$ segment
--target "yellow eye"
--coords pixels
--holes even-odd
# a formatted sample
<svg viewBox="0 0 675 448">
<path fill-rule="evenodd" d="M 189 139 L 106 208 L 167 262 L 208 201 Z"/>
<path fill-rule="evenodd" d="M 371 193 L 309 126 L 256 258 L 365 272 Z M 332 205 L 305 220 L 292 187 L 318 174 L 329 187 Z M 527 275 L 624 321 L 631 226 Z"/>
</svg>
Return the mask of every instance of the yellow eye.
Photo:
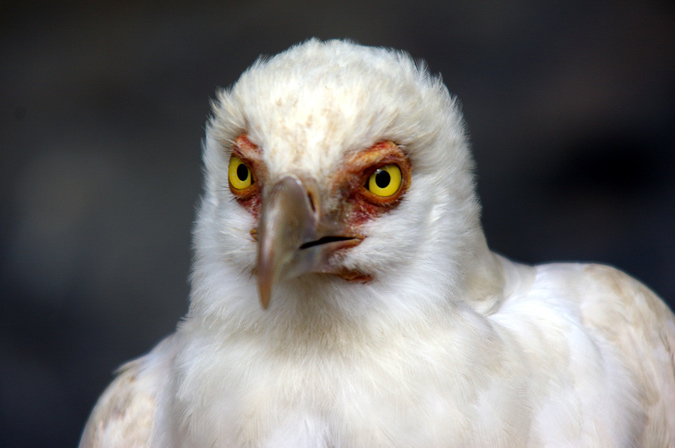
<svg viewBox="0 0 675 448">
<path fill-rule="evenodd" d="M 233 155 L 230 160 L 228 174 L 231 187 L 236 190 L 242 190 L 250 186 L 253 182 L 251 172 L 247 165 L 238 157 Z"/>
<path fill-rule="evenodd" d="M 399 166 L 395 164 L 389 164 L 378 169 L 370 176 L 367 182 L 367 189 L 372 193 L 380 197 L 389 197 L 395 194 L 401 186 L 402 182 L 402 175 Z"/>
</svg>

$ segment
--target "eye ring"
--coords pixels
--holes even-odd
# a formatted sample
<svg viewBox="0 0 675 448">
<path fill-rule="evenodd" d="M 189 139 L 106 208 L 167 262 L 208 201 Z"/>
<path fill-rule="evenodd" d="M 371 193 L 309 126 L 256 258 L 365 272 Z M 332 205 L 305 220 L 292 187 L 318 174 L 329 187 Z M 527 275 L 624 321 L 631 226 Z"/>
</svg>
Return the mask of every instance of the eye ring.
<svg viewBox="0 0 675 448">
<path fill-rule="evenodd" d="M 233 154 L 230 159 L 228 171 L 228 179 L 231 187 L 235 190 L 244 190 L 253 184 L 253 177 L 251 169 L 248 166 L 241 158 Z"/>
<path fill-rule="evenodd" d="M 393 196 L 399 191 L 403 183 L 403 179 L 401 169 L 397 164 L 388 164 L 377 169 L 370 175 L 366 183 L 366 189 L 377 197 L 386 198 Z"/>
</svg>

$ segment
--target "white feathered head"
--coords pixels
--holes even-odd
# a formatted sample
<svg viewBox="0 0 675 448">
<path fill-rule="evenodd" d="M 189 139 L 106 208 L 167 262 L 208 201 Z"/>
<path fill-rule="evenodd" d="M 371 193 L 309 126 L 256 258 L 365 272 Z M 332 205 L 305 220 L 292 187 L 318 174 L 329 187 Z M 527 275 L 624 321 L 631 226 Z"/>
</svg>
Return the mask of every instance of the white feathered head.
<svg viewBox="0 0 675 448">
<path fill-rule="evenodd" d="M 478 260 L 486 251 L 479 220 L 479 209 L 474 190 L 471 157 L 467 146 L 460 113 L 440 78 L 432 77 L 406 53 L 356 45 L 351 42 L 310 40 L 274 57 L 257 61 L 230 89 L 219 92 L 204 144 L 205 190 L 195 230 L 196 259 L 193 276 L 192 313 L 245 316 L 331 310 L 346 316 L 366 315 L 370 310 L 412 309 L 433 304 L 461 301 Z"/>
</svg>

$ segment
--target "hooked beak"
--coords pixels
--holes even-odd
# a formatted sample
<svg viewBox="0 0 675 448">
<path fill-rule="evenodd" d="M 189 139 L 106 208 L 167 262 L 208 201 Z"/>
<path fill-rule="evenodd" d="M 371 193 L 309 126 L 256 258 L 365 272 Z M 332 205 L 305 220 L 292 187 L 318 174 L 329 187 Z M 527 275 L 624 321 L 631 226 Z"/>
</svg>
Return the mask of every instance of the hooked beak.
<svg viewBox="0 0 675 448">
<path fill-rule="evenodd" d="M 317 186 L 311 181 L 302 181 L 294 176 L 286 176 L 276 183 L 264 198 L 257 232 L 258 242 L 258 256 L 257 271 L 260 302 L 263 309 L 268 307 L 274 285 L 283 280 L 287 280 L 311 272 L 335 273 L 329 262 L 330 255 L 339 249 L 356 246 L 361 242 L 362 237 L 344 234 L 344 225 L 333 218 L 322 215 Z"/>
</svg>

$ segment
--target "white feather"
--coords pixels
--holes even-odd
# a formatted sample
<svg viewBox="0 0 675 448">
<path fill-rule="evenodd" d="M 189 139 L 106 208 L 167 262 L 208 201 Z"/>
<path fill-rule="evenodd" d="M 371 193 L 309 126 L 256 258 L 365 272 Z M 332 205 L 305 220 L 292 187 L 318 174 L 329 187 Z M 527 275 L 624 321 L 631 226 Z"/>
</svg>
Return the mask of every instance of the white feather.
<svg viewBox="0 0 675 448">
<path fill-rule="evenodd" d="M 195 231 L 195 254 L 190 311 L 173 336 L 147 356 L 134 362 L 101 398 L 85 430 L 80 447 L 136 446 L 169 447 L 542 447 L 675 447 L 675 320 L 670 310 L 647 288 L 617 270 L 597 265 L 566 264 L 525 267 L 490 253 L 481 230 L 470 155 L 459 111 L 443 84 L 402 53 L 343 42 L 310 40 L 266 61 L 256 62 L 230 90 L 220 92 L 204 144 L 205 189 Z M 398 206 L 364 225 L 365 241 L 346 252 L 341 265 L 374 275 L 371 283 L 351 283 L 334 276 L 311 274 L 279 284 L 269 310 L 259 308 L 254 271 L 258 246 L 249 234 L 257 219 L 235 201 L 227 185 L 227 169 L 233 140 L 243 132 L 261 149 L 271 182 L 293 173 L 326 182 L 348 155 L 388 139 L 402 147 L 413 165 L 410 187 Z M 120 386 L 130 374 L 136 379 L 128 387 Z M 121 394 L 128 398 L 120 409 Z"/>
</svg>

